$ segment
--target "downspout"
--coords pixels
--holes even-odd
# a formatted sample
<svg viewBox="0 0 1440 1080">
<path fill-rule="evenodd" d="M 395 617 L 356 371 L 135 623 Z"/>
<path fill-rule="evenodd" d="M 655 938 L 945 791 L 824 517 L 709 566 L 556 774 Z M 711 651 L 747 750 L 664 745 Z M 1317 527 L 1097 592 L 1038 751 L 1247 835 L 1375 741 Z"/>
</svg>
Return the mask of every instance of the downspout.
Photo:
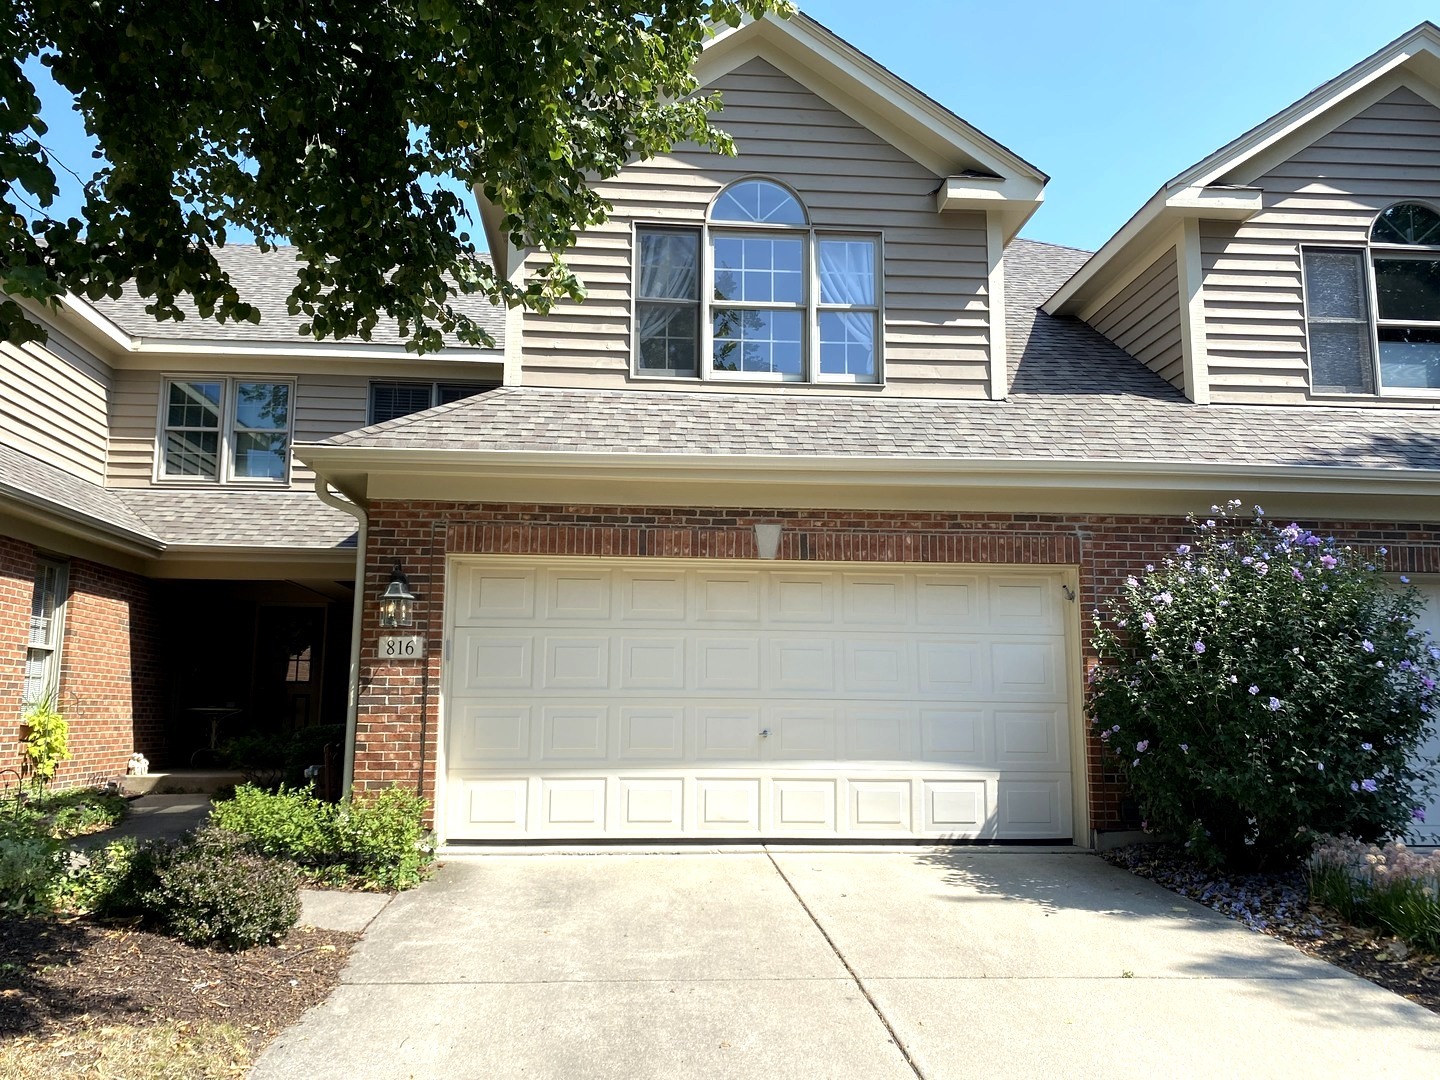
<svg viewBox="0 0 1440 1080">
<path fill-rule="evenodd" d="M 357 547 L 346 719 L 346 727 L 342 779 L 341 801 L 350 799 L 354 779 L 354 760 L 357 729 L 360 662 L 368 525 L 368 517 L 363 507 L 333 494 L 323 476 L 317 475 L 315 479 L 315 492 L 322 502 L 357 519 Z"/>
</svg>

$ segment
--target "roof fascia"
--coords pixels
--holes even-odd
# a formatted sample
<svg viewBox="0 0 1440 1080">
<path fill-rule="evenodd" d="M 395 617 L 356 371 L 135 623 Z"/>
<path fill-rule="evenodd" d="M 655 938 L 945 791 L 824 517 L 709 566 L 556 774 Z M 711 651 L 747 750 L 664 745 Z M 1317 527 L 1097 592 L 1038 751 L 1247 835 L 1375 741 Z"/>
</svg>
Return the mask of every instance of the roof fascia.
<svg viewBox="0 0 1440 1080">
<path fill-rule="evenodd" d="M 770 16 L 720 28 L 706 44 L 694 72 L 702 85 L 707 85 L 756 56 L 764 58 L 940 176 L 963 172 L 967 167 L 991 172 L 1025 190 L 1028 198 L 1036 198 L 1050 178 L 1041 170 L 935 101 L 809 17 L 799 13 L 786 20 Z"/>
<path fill-rule="evenodd" d="M 153 558 L 166 549 L 163 542 L 98 518 L 90 516 L 8 484 L 0 483 L 0 501 L 7 513 L 53 530 L 127 554 Z"/>
<path fill-rule="evenodd" d="M 1207 490 L 1224 490 L 1227 485 L 1244 479 L 1250 488 L 1263 481 L 1266 490 L 1337 494 L 1379 494 L 1417 495 L 1440 500 L 1437 470 L 1335 466 L 1229 464 L 1127 460 L 1035 459 L 1011 458 L 927 459 L 864 456 L 823 458 L 777 455 L 661 455 L 626 453 L 519 452 L 486 450 L 387 449 L 299 444 L 295 454 L 320 475 L 420 475 L 533 478 L 563 477 L 604 482 L 622 475 L 628 479 L 696 482 L 775 481 L 832 487 L 895 485 L 987 489 L 1021 486 L 1072 486 L 1081 481 L 1141 490 L 1162 482 Z"/>
</svg>

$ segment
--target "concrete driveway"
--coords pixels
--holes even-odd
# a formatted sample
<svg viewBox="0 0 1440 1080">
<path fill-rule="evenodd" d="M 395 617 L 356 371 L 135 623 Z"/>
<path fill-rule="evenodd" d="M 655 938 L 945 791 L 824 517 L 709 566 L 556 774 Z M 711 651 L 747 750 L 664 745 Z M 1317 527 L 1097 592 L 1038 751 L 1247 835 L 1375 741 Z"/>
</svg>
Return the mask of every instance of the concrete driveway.
<svg viewBox="0 0 1440 1080">
<path fill-rule="evenodd" d="M 939 1078 L 943 1077 L 1440 1076 L 1440 1016 L 1085 855 L 970 850 L 848 853 L 752 849 L 740 853 L 630 854 L 512 854 L 452 859 L 431 883 L 394 901 L 372 924 L 334 994 L 270 1047 L 252 1075 L 257 1078 L 748 1077 Z"/>
</svg>

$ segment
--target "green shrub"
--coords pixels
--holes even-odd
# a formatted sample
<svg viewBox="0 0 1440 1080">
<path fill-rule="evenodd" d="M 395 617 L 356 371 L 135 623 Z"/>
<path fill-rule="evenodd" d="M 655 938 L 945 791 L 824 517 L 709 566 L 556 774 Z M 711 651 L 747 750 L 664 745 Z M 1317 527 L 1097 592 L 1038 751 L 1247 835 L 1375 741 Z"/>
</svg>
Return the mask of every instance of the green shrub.
<svg viewBox="0 0 1440 1080">
<path fill-rule="evenodd" d="M 397 786 L 374 795 L 357 794 L 348 805 L 335 805 L 316 798 L 311 789 L 280 789 L 272 793 L 247 784 L 236 789 L 235 798 L 215 805 L 209 822 L 218 828 L 247 836 L 256 851 L 268 856 L 292 859 L 314 879 L 331 884 L 349 884 L 369 889 L 400 890 L 412 887 L 422 881 L 433 856 L 433 846 L 423 824 L 427 801 Z"/>
<path fill-rule="evenodd" d="M 48 791 L 32 802 L 31 809 L 48 823 L 51 834 L 58 840 L 86 834 L 111 827 L 122 819 L 128 807 L 126 800 L 119 795 L 93 788 L 76 788 L 57 792 Z"/>
<path fill-rule="evenodd" d="M 392 787 L 374 796 L 356 796 L 348 807 L 341 807 L 335 821 L 337 846 L 349 871 L 370 888 L 401 890 L 413 887 L 422 881 L 433 856 L 433 845 L 422 823 L 427 804 L 424 799 L 406 789 Z"/>
<path fill-rule="evenodd" d="M 298 874 L 287 862 L 257 854 L 246 838 L 220 829 L 202 829 L 179 844 L 156 852 L 153 883 L 138 898 L 147 917 L 168 933 L 192 945 L 214 946 L 234 951 L 279 941 L 299 919 Z"/>
<path fill-rule="evenodd" d="M 58 871 L 50 887 L 50 905 L 54 910 L 74 914 L 92 914 L 102 916 L 125 916 L 143 913 L 142 895 L 155 885 L 155 853 L 151 847 L 133 839 L 112 842 L 99 849 L 91 851 L 61 851 L 56 858 Z"/>
<path fill-rule="evenodd" d="M 27 730 L 24 742 L 24 751 L 36 780 L 42 785 L 52 779 L 59 764 L 70 757 L 68 746 L 68 723 L 56 707 L 53 694 L 27 706 L 21 718 Z"/>
<path fill-rule="evenodd" d="M 1429 782 L 1431 771 L 1416 764 L 1415 752 L 1428 736 L 1440 651 L 1412 627 L 1423 600 L 1407 583 L 1393 589 L 1383 577 L 1384 548 L 1369 556 L 1292 525 L 1281 528 L 1266 521 L 1257 506 L 1254 523 L 1243 523 L 1234 502 L 1202 523 L 1191 519 L 1196 536 L 1159 567 L 1147 566 L 1096 619 L 1095 645 L 1101 662 L 1092 675 L 1089 705 L 1092 723 L 1132 786 L 1151 830 L 1185 843 L 1197 857 L 1213 865 L 1259 866 L 1296 860 L 1309 848 L 1309 830 L 1375 840 L 1397 835 L 1410 824 Z"/>
<path fill-rule="evenodd" d="M 215 804 L 209 822 L 218 828 L 248 836 L 258 852 L 267 856 L 288 858 L 306 866 L 323 866 L 336 861 L 334 834 L 335 806 L 317 798 L 310 788 L 287 789 L 283 786 L 273 792 L 247 784 L 236 787 L 234 798 Z"/>
<path fill-rule="evenodd" d="M 1379 927 L 1412 945 L 1433 953 L 1440 953 L 1440 852 L 1422 856 L 1410 851 L 1403 843 L 1368 845 L 1343 837 L 1325 837 L 1310 856 L 1307 875 L 1312 898 L 1336 911 L 1349 923 Z"/>
<path fill-rule="evenodd" d="M 51 884 L 58 872 L 58 843 L 31 818 L 0 818 L 0 911 L 31 912 L 45 910 L 49 908 Z"/>
</svg>

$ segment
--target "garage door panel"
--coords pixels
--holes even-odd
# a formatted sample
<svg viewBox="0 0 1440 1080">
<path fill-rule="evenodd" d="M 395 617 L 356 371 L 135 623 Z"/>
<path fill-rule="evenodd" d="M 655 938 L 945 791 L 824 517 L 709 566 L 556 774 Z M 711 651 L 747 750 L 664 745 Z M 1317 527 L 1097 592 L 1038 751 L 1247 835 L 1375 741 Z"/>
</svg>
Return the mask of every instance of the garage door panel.
<svg viewBox="0 0 1440 1080">
<path fill-rule="evenodd" d="M 812 691 L 833 694 L 837 684 L 835 641 L 814 637 L 774 637 L 763 639 L 762 646 L 767 662 L 765 690 L 787 692 Z"/>
<path fill-rule="evenodd" d="M 988 597 L 980 578 L 975 575 L 920 576 L 916 580 L 916 622 L 923 627 L 941 628 L 947 633 L 972 633 L 985 627 L 987 621 Z"/>
<path fill-rule="evenodd" d="M 604 622 L 610 619 L 612 598 L 611 573 L 603 570 L 551 570 L 546 575 L 547 616 L 552 621 L 581 620 L 589 622 Z"/>
<path fill-rule="evenodd" d="M 541 711 L 542 734 L 541 745 L 541 761 L 585 761 L 601 763 L 611 756 L 607 742 L 609 709 L 603 706 L 590 706 L 578 704 L 545 706 Z"/>
<path fill-rule="evenodd" d="M 700 690 L 754 693 L 760 691 L 760 642 L 751 634 L 737 634 L 723 637 L 703 637 L 694 641 L 697 659 L 695 685 Z"/>
<path fill-rule="evenodd" d="M 1064 838 L 1070 834 L 1069 716 L 1063 598 L 1056 572 L 728 567 L 552 560 L 517 566 L 477 556 L 455 560 L 451 660 L 445 679 L 446 834 L 449 838 L 649 836 L 797 836 Z"/>
<path fill-rule="evenodd" d="M 800 625 L 815 625 L 828 626 L 834 621 L 835 585 L 833 575 L 776 574 L 771 577 L 767 594 L 767 607 L 768 623 L 773 626 Z"/>
<path fill-rule="evenodd" d="M 758 702 L 725 706 L 700 706 L 695 709 L 697 759 L 714 762 L 758 761 L 760 757 L 761 708 Z"/>
<path fill-rule="evenodd" d="M 490 767 L 497 762 L 527 761 L 532 757 L 531 735 L 533 707 L 519 703 L 488 705 L 465 703 L 452 710 L 447 740 L 447 750 L 450 762 L 455 767 L 476 769 Z"/>
<path fill-rule="evenodd" d="M 657 705 L 622 705 L 618 707 L 619 721 L 619 742 L 617 756 L 620 761 L 680 761 L 685 755 L 685 709 L 679 706 Z"/>
<path fill-rule="evenodd" d="M 584 635 L 546 635 L 543 640 L 543 672 L 535 689 L 542 693 L 547 690 L 606 690 L 610 683 L 609 657 L 611 638 L 608 634 Z"/>
<path fill-rule="evenodd" d="M 620 639 L 620 668 L 615 688 L 621 692 L 660 690 L 684 690 L 688 680 L 686 665 L 686 642 L 683 637 L 627 636 Z"/>
<path fill-rule="evenodd" d="M 882 694 L 891 697 L 909 694 L 914 691 L 913 648 L 911 643 L 898 637 L 883 639 L 851 639 L 845 641 L 842 687 L 847 694 Z"/>
<path fill-rule="evenodd" d="M 525 633 L 510 635 L 462 635 L 463 647 L 460 651 L 456 688 L 460 694 L 500 690 L 531 690 L 533 682 L 534 635 Z"/>
<path fill-rule="evenodd" d="M 457 608 L 454 615 L 457 626 L 502 621 L 531 621 L 537 615 L 535 602 L 537 571 L 510 567 L 481 566 L 470 564 L 461 567 L 455 593 Z"/>
<path fill-rule="evenodd" d="M 681 623 L 687 619 L 687 583 L 685 574 L 678 572 L 643 571 L 639 572 L 625 572 L 618 575 L 619 605 L 622 621 L 629 622 Z"/>
<path fill-rule="evenodd" d="M 901 575 L 847 574 L 842 577 L 843 618 L 846 625 L 865 626 L 886 626 L 902 628 L 909 623 L 911 609 L 906 579 Z"/>
</svg>

